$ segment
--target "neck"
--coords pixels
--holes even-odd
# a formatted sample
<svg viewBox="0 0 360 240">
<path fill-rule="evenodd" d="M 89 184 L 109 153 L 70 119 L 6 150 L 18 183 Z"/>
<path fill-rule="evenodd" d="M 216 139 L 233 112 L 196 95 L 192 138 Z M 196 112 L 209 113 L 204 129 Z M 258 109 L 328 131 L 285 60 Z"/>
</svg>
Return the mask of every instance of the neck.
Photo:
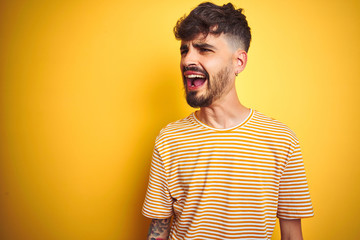
<svg viewBox="0 0 360 240">
<path fill-rule="evenodd" d="M 235 87 L 231 91 L 223 97 L 215 101 L 208 107 L 203 107 L 195 113 L 200 121 L 212 127 L 222 129 L 230 128 L 236 126 L 245 120 L 249 114 L 250 110 L 241 104 L 238 98 Z"/>
</svg>

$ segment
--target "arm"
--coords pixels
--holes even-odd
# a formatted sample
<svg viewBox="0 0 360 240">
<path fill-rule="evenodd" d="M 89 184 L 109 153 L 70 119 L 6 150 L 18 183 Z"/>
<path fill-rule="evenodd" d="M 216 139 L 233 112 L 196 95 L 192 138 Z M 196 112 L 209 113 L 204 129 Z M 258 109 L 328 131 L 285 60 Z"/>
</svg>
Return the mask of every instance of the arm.
<svg viewBox="0 0 360 240">
<path fill-rule="evenodd" d="M 171 223 L 171 218 L 166 218 L 168 219 L 152 219 L 152 222 L 151 222 L 148 235 L 147 240 L 167 240 L 169 235 Z"/>
<path fill-rule="evenodd" d="M 280 223 L 281 235 L 281 240 L 303 240 L 301 226 L 301 219 L 287 220 L 289 219 L 280 219 L 282 218 L 279 219 Z"/>
</svg>

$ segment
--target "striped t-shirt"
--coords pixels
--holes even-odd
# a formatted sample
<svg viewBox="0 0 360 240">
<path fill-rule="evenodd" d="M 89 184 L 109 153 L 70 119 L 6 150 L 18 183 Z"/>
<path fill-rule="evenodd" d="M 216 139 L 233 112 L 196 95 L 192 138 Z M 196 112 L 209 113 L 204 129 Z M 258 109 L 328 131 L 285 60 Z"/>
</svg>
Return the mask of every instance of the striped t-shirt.
<svg viewBox="0 0 360 240">
<path fill-rule="evenodd" d="M 275 226 L 276 217 L 287 219 L 301 218 L 314 216 L 298 139 L 295 135 L 287 126 L 256 111 L 252 110 L 247 119 L 237 126 L 227 129 L 218 129 L 210 127 L 199 121 L 194 113 L 184 119 L 171 123 L 162 129 L 156 140 L 152 159 L 149 183 L 143 207 L 143 213 L 146 217 L 160 219 L 174 217 L 169 239 L 207 239 L 270 239 Z"/>
</svg>

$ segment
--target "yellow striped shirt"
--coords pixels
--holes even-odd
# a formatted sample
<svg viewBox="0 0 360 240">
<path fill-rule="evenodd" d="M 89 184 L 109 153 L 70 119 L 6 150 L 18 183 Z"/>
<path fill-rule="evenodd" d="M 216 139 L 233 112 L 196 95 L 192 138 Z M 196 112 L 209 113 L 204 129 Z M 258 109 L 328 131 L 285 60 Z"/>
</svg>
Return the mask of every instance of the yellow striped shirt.
<svg viewBox="0 0 360 240">
<path fill-rule="evenodd" d="M 201 123 L 194 113 L 184 119 L 171 123 L 162 129 L 156 140 L 153 154 L 149 182 L 142 213 L 147 217 L 160 219 L 174 216 L 169 239 L 270 239 L 275 226 L 276 217 L 288 219 L 309 217 L 314 216 L 298 139 L 295 135 L 287 126 L 252 109 L 250 115 L 239 125 L 229 129 L 216 129 Z"/>
</svg>

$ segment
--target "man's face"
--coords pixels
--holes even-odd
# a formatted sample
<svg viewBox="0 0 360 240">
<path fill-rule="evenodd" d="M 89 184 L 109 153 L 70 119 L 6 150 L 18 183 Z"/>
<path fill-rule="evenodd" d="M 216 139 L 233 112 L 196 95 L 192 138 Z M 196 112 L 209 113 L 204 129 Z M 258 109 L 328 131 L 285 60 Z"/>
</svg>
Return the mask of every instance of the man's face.
<svg viewBox="0 0 360 240">
<path fill-rule="evenodd" d="M 181 61 L 180 65 L 182 72 L 187 103 L 193 107 L 206 107 L 211 105 L 212 103 L 228 93 L 234 85 L 235 74 L 234 65 L 234 52 L 229 45 L 228 41 L 223 34 L 216 36 L 209 34 L 205 39 L 202 34 L 190 41 L 181 41 Z"/>
</svg>

